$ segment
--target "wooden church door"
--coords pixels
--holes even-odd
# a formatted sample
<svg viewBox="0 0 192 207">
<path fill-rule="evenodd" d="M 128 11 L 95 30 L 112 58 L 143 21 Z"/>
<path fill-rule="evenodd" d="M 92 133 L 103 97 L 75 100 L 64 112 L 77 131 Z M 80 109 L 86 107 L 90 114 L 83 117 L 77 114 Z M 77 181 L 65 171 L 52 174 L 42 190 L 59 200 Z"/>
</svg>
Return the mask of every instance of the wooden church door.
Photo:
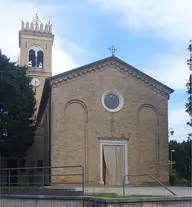
<svg viewBox="0 0 192 207">
<path fill-rule="evenodd" d="M 103 173 L 104 183 L 108 185 L 122 185 L 123 178 L 125 174 L 125 147 L 122 145 L 104 145 L 103 148 Z"/>
</svg>

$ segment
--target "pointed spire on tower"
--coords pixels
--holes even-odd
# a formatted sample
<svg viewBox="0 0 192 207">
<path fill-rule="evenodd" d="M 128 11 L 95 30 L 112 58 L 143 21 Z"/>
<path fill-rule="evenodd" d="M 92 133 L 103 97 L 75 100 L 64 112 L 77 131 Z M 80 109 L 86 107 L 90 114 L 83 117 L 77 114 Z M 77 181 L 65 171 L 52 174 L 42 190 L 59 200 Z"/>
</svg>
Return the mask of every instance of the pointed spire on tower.
<svg viewBox="0 0 192 207">
<path fill-rule="evenodd" d="M 49 25 L 51 25 L 51 17 L 49 16 L 48 26 Z"/>
</svg>

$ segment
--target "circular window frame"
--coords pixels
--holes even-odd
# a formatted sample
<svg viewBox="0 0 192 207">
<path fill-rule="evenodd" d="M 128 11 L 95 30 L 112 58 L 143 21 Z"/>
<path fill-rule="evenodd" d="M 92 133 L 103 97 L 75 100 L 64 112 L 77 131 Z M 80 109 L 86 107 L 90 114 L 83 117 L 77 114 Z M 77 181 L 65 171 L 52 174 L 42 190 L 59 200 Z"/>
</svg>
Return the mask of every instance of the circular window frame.
<svg viewBox="0 0 192 207">
<path fill-rule="evenodd" d="M 102 95 L 101 100 L 103 106 L 107 111 L 112 112 L 116 112 L 120 111 L 123 107 L 124 103 L 124 101 L 123 97 L 121 93 L 114 91 L 116 92 L 112 91 L 108 91 L 106 92 Z M 105 104 L 105 100 L 104 102 L 106 96 L 110 94 L 112 94 L 118 97 L 119 101 L 119 104 L 117 108 L 113 109 L 108 108 Z"/>
</svg>

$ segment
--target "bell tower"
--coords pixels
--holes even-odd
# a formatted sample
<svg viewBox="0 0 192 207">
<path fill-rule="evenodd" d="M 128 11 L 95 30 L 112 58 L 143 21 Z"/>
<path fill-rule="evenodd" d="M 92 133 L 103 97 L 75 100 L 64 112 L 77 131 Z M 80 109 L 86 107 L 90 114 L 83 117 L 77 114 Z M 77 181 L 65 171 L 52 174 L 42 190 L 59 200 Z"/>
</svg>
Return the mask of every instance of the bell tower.
<svg viewBox="0 0 192 207">
<path fill-rule="evenodd" d="M 45 80 L 48 77 L 52 75 L 52 47 L 54 39 L 54 35 L 52 33 L 52 26 L 49 21 L 49 23 L 44 25 L 44 24 L 40 22 L 39 18 L 36 13 L 36 16 L 32 23 L 27 21 L 25 24 L 22 20 L 21 25 L 21 29 L 19 32 L 19 36 L 20 58 L 20 66 L 26 66 L 28 67 L 27 74 L 33 78 L 31 83 L 36 91 L 37 109 L 35 114 L 39 113 L 38 112 L 39 106 L 41 99 L 43 89 Z"/>
</svg>

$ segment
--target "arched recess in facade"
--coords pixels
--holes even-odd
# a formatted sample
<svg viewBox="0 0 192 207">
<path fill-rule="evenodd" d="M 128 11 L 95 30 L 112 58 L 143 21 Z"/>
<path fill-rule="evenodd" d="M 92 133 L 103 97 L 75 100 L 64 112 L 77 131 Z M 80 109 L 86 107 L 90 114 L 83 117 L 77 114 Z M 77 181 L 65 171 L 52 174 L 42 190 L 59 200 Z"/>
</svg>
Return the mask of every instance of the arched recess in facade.
<svg viewBox="0 0 192 207">
<path fill-rule="evenodd" d="M 88 167 L 87 169 L 88 163 L 88 138 L 87 140 L 88 132 L 88 112 L 87 107 L 84 102 L 74 99 L 76 100 L 71 100 L 65 105 L 64 112 L 64 132 L 65 130 L 64 140 L 65 152 L 64 165 L 83 165 L 85 169 L 85 178 L 87 181 L 88 177 Z"/>
<path fill-rule="evenodd" d="M 157 109 L 152 105 L 150 104 L 142 104 L 138 110 L 137 116 L 139 137 L 139 151 L 138 149 L 139 157 L 138 155 L 139 171 L 141 173 L 147 173 L 151 174 L 156 177 L 159 177 L 159 169 L 160 165 L 159 160 L 160 155 L 159 146 L 159 118 Z"/>
</svg>

